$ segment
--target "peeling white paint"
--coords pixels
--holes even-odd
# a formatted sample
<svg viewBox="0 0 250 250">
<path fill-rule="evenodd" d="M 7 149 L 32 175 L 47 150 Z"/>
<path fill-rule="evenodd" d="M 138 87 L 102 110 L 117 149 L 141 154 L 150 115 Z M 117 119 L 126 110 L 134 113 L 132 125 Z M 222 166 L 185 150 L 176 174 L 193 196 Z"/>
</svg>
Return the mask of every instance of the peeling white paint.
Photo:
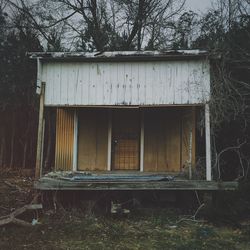
<svg viewBox="0 0 250 250">
<path fill-rule="evenodd" d="M 181 104 L 201 104 L 209 101 L 210 93 L 210 82 L 209 61 L 204 59 L 196 60 L 160 61 L 134 62 L 53 62 L 51 61 L 43 62 L 42 81 L 46 82 L 45 105 L 144 105 L 158 105 Z"/>
</svg>

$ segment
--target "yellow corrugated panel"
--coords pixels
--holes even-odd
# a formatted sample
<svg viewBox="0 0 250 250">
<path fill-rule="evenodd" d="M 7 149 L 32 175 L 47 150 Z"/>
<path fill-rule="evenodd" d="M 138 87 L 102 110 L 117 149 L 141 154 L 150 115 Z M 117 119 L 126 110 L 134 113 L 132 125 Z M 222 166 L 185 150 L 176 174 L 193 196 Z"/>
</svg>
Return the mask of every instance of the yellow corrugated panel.
<svg viewBox="0 0 250 250">
<path fill-rule="evenodd" d="M 74 134 L 74 111 L 72 110 L 59 108 L 57 109 L 56 130 L 56 140 L 55 161 L 55 170 L 72 170 L 73 160 L 73 156 Z"/>
</svg>

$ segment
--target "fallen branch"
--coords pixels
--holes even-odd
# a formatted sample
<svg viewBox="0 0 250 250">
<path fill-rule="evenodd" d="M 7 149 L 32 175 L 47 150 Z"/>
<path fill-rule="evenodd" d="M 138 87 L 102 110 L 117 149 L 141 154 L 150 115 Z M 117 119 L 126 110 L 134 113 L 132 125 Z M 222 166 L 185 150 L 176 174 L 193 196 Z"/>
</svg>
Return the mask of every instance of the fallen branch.
<svg viewBox="0 0 250 250">
<path fill-rule="evenodd" d="M 0 206 L 0 209 L 8 211 L 10 210 L 6 207 L 2 206 Z"/>
<path fill-rule="evenodd" d="M 196 219 L 196 217 L 199 212 L 205 205 L 203 202 L 201 205 L 200 203 L 200 205 L 193 216 L 192 217 L 195 221 Z"/>
<path fill-rule="evenodd" d="M 206 221 L 202 220 L 197 220 L 196 217 L 199 212 L 205 205 L 203 202 L 201 205 L 200 203 L 200 205 L 194 214 L 195 215 L 193 215 L 188 218 L 182 218 L 175 223 L 176 225 L 182 222 L 187 222 L 189 221 L 199 223 L 203 223 Z"/>
<path fill-rule="evenodd" d="M 42 209 L 42 204 L 28 204 L 30 205 L 26 205 L 18 209 L 17 209 L 11 213 L 9 215 L 0 217 L 0 226 L 6 225 L 7 224 L 12 223 L 24 226 L 31 226 L 32 224 L 23 220 L 16 218 L 18 216 L 22 214 L 26 211 L 29 210 L 33 210 Z"/>
<path fill-rule="evenodd" d="M 17 185 L 15 184 L 13 184 L 8 181 L 4 181 L 5 184 L 11 188 L 17 189 L 18 191 L 23 192 L 25 191 Z"/>
</svg>

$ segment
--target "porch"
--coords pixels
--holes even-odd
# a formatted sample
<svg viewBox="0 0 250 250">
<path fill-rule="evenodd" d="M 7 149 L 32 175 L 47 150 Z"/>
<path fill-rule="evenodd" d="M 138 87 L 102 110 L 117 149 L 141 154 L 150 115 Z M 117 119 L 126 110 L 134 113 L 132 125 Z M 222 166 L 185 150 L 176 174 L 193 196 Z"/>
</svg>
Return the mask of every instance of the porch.
<svg viewBox="0 0 250 250">
<path fill-rule="evenodd" d="M 189 106 L 169 107 L 127 108 L 101 108 L 95 107 L 69 108 L 57 108 L 56 114 L 55 160 L 51 170 L 58 171 L 122 171 L 126 172 L 131 171 L 145 173 L 143 172 L 161 173 L 177 173 L 184 172 L 188 173 L 190 180 L 192 177 L 192 169 L 195 169 L 196 153 L 196 106 Z"/>
<path fill-rule="evenodd" d="M 58 188 L 69 187 L 77 189 L 79 185 L 83 188 L 95 188 L 140 189 L 197 189 L 201 188 L 212 189 L 219 189 L 222 185 L 212 181 L 209 110 L 210 90 L 210 69 L 209 60 L 205 54 L 195 51 L 176 53 L 158 53 L 147 52 L 148 58 L 142 53 L 134 52 L 129 55 L 120 52 L 114 53 L 88 54 L 82 53 L 75 57 L 69 54 L 34 54 L 32 58 L 37 58 L 38 72 L 38 82 L 40 98 L 39 124 L 37 150 L 36 173 L 37 182 L 36 187 L 42 189 L 48 184 L 51 188 Z M 44 168 L 44 138 L 46 123 L 43 110 L 56 109 L 54 148 L 54 158 L 49 170 Z M 202 144 L 196 145 L 197 139 L 196 119 L 199 108 L 204 116 L 204 125 L 202 143 L 203 152 L 202 175 L 196 176 L 197 149 Z M 80 180 L 56 178 L 45 175 L 49 172 L 58 172 L 91 173 Z M 171 172 L 176 178 L 166 178 Z M 98 181 L 92 177 L 97 174 Z"/>
</svg>

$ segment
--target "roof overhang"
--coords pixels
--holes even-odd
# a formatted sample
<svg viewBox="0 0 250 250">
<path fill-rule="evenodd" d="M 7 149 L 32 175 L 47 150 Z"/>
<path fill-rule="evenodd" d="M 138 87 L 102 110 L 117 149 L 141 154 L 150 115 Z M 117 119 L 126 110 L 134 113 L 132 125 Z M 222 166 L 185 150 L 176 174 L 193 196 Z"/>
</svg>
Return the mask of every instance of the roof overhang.
<svg viewBox="0 0 250 250">
<path fill-rule="evenodd" d="M 44 61 L 81 61 L 90 62 L 95 61 L 99 62 L 114 61 L 118 62 L 127 61 L 160 61 L 183 60 L 191 60 L 208 59 L 209 55 L 208 51 L 202 50 L 169 50 L 167 51 L 124 51 L 102 52 L 29 52 L 28 55 L 31 59 L 36 59 L 38 58 Z"/>
</svg>

